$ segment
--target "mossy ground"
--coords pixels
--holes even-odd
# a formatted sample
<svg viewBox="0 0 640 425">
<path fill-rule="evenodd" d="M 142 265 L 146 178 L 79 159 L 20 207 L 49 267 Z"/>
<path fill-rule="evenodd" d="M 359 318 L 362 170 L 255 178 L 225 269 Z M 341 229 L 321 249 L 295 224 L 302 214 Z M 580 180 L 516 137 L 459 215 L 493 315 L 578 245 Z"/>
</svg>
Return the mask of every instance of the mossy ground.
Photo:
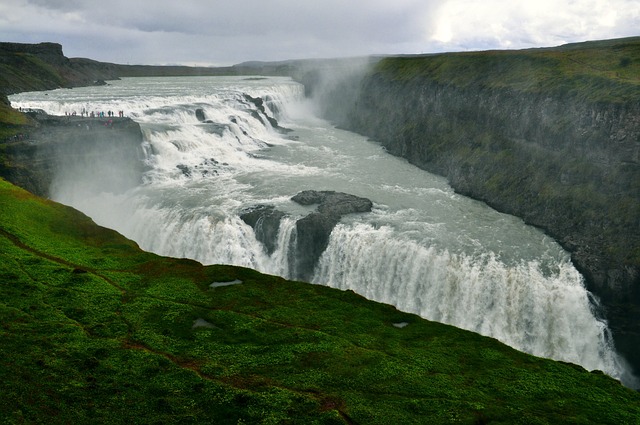
<svg viewBox="0 0 640 425">
<path fill-rule="evenodd" d="M 3 142 L 25 132 L 29 128 L 28 126 L 31 122 L 27 116 L 27 115 L 13 109 L 0 98 L 0 144 L 5 144 Z"/>
<path fill-rule="evenodd" d="M 38 198 L 2 180 L 0 184 L 0 416 L 4 423 L 301 423 L 409 424 L 414 423 L 541 423 L 570 423 L 629 424 L 640 423 L 640 395 L 601 373 L 589 373 L 581 368 L 523 354 L 492 339 L 402 313 L 389 306 L 365 300 L 357 294 L 291 281 L 232 266 L 203 266 L 194 261 L 166 258 L 141 251 L 136 244 L 112 231 L 95 225 L 89 218 L 68 207 Z M 242 280 L 241 284 L 211 289 L 210 283 Z M 392 325 L 400 321 L 410 323 L 402 329 Z M 206 321 L 205 326 L 193 327 L 198 318 Z"/>
<path fill-rule="evenodd" d="M 640 37 L 570 45 L 547 49 L 533 49 L 514 51 L 493 51 L 450 53 L 433 55 L 386 58 L 377 64 L 376 71 L 392 75 L 394 79 L 409 80 L 420 77 L 460 87 L 472 86 L 508 89 L 521 92 L 556 94 L 576 97 L 593 102 L 622 102 L 639 99 L 640 92 Z"/>
</svg>

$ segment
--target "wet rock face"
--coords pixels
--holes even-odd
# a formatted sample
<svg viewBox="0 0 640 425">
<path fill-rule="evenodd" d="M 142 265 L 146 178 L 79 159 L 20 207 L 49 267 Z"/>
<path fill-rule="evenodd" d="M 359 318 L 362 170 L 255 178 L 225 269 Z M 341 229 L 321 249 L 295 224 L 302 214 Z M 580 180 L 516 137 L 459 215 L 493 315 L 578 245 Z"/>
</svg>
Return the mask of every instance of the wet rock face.
<svg viewBox="0 0 640 425">
<path fill-rule="evenodd" d="M 0 163 L 0 176 L 42 197 L 52 196 L 50 190 L 53 185 L 68 182 L 79 182 L 88 187 L 95 183 L 95 190 L 119 193 L 140 184 L 145 168 L 142 149 L 143 136 L 139 125 L 128 118 L 105 119 L 63 116 L 51 116 L 43 113 L 34 115 L 38 125 L 29 128 L 20 139 L 5 143 L 6 162 L 12 167 L 3 167 Z"/>
<path fill-rule="evenodd" d="M 332 230 L 339 221 L 339 217 L 323 214 L 318 212 L 314 212 L 297 221 L 296 226 L 295 261 L 290 265 L 291 269 L 291 276 L 301 280 L 307 281 L 311 280 L 316 263 L 328 245 Z"/>
<path fill-rule="evenodd" d="M 264 245 L 266 251 L 270 256 L 275 251 L 281 219 L 286 215 L 283 212 L 276 210 L 274 206 L 268 205 L 255 206 L 244 211 L 240 216 L 243 221 L 253 228 L 257 239 Z"/>
<path fill-rule="evenodd" d="M 243 94 L 246 101 L 254 106 L 257 110 L 252 111 L 252 115 L 256 120 L 261 121 L 267 120 L 272 127 L 272 128 L 282 133 L 286 133 L 292 130 L 280 126 L 277 120 L 273 117 L 269 116 L 265 107 L 265 102 L 262 98 L 258 97 L 255 98 L 247 94 Z"/>
<path fill-rule="evenodd" d="M 347 214 L 367 212 L 371 211 L 372 203 L 369 199 L 359 197 L 341 192 L 308 190 L 300 192 L 291 199 L 301 205 L 311 205 L 318 204 L 317 210 L 296 222 L 296 231 L 295 262 L 292 276 L 304 280 L 310 280 L 315 266 L 320 256 L 328 244 L 331 232 L 342 216 Z"/>
</svg>

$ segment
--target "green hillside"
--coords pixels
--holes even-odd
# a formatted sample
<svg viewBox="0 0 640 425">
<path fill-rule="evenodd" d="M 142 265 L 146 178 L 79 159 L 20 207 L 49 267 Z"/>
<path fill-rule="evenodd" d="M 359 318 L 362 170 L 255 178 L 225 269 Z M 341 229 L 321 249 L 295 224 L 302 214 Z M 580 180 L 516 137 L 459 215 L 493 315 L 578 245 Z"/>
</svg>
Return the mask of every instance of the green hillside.
<svg viewBox="0 0 640 425">
<path fill-rule="evenodd" d="M 205 423 L 228 424 L 325 423 L 370 424 L 459 423 L 467 424 L 560 423 L 634 424 L 640 417 L 640 395 L 601 373 L 588 373 L 583 368 L 525 355 L 492 339 L 403 313 L 389 306 L 365 300 L 354 293 L 285 280 L 246 269 L 227 266 L 203 266 L 193 261 L 166 258 L 141 251 L 134 242 L 96 224 L 76 210 L 35 196 L 2 180 L 0 184 L 0 416 L 4 423 Z M 236 281 L 234 285 L 210 287 L 211 283 Z"/>
<path fill-rule="evenodd" d="M 19 133 L 23 132 L 27 127 L 25 127 L 29 121 L 26 115 L 14 110 L 6 102 L 5 104 L 0 96 L 0 142 L 14 136 Z"/>
<path fill-rule="evenodd" d="M 588 101 L 604 101 L 623 102 L 640 98 L 640 37 L 633 38 L 571 44 L 555 48 L 451 53 L 433 55 L 386 58 L 378 64 L 376 71 L 392 75 L 398 79 L 407 80 L 419 77 L 460 87 L 474 86 L 484 88 L 502 88 L 520 92 L 558 94 L 578 97 Z"/>
</svg>

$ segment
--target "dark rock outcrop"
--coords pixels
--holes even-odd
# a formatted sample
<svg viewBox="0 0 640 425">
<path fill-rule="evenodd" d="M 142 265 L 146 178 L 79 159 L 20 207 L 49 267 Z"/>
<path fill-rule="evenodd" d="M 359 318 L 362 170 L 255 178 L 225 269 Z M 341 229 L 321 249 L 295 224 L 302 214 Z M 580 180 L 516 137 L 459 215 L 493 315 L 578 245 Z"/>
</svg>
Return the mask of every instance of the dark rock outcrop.
<svg viewBox="0 0 640 425">
<path fill-rule="evenodd" d="M 239 217 L 246 223 L 253 228 L 257 239 L 264 245 L 266 252 L 270 255 L 275 251 L 281 219 L 286 215 L 282 212 L 277 210 L 271 205 L 261 205 L 244 210 Z"/>
<path fill-rule="evenodd" d="M 295 260 L 292 276 L 304 280 L 310 280 L 315 266 L 321 255 L 327 247 L 332 230 L 344 214 L 370 212 L 373 204 L 370 200 L 341 192 L 308 190 L 300 192 L 291 199 L 301 205 L 311 205 L 318 204 L 317 211 L 309 214 L 296 222 L 296 233 Z"/>
<path fill-rule="evenodd" d="M 313 212 L 296 222 L 296 237 L 294 261 L 291 265 L 291 276 L 299 280 L 308 281 L 312 278 L 314 268 L 318 260 L 328 245 L 332 230 L 339 221 L 339 217 L 323 214 L 319 212 Z"/>
<path fill-rule="evenodd" d="M 291 198 L 296 203 L 306 206 L 318 204 L 317 210 L 321 214 L 338 218 L 346 214 L 364 212 L 370 212 L 372 207 L 372 202 L 368 199 L 340 192 L 330 191 L 323 191 L 307 190 L 299 193 Z"/>
<path fill-rule="evenodd" d="M 90 191 L 93 184 L 96 191 L 108 191 L 117 193 L 130 188 L 140 183 L 144 171 L 142 145 L 142 133 L 138 124 L 128 118 L 117 118 L 109 119 L 50 116 L 43 113 L 31 114 L 35 119 L 35 124 L 19 137 L 3 143 L 4 160 L 0 165 L 0 176 L 13 183 L 43 197 L 50 196 L 51 186 L 69 183 L 82 184 Z"/>
<path fill-rule="evenodd" d="M 332 230 L 345 214 L 371 212 L 372 204 L 371 200 L 340 192 L 307 190 L 299 193 L 291 198 L 295 202 L 303 206 L 318 205 L 316 211 L 310 213 L 296 222 L 296 228 L 295 239 L 290 250 L 289 271 L 291 278 L 308 281 L 312 278 L 313 272 L 318 260 L 327 247 Z M 275 251 L 281 219 L 286 215 L 270 205 L 260 205 L 248 209 L 241 213 L 240 218 L 253 228 L 257 238 L 265 247 L 267 253 L 271 254 Z"/>
<path fill-rule="evenodd" d="M 207 119 L 206 118 L 203 108 L 199 108 L 195 110 L 195 115 L 197 119 L 201 122 L 203 122 Z"/>
<path fill-rule="evenodd" d="M 266 120 L 270 124 L 272 128 L 280 132 L 286 133 L 292 130 L 280 126 L 277 120 L 273 117 L 269 116 L 265 107 L 265 100 L 259 97 L 256 98 L 244 93 L 244 97 L 246 101 L 254 105 L 257 109 L 253 115 L 257 120 L 262 121 Z"/>
</svg>

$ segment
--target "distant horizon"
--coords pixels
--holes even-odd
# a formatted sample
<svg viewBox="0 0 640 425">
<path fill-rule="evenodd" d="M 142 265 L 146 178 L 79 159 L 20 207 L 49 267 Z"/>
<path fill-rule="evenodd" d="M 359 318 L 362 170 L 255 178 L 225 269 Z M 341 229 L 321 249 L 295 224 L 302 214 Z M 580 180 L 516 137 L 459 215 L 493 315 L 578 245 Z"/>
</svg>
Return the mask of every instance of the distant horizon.
<svg viewBox="0 0 640 425">
<path fill-rule="evenodd" d="M 620 40 L 640 38 L 640 35 L 632 35 L 630 36 L 599 39 L 578 40 L 557 45 L 546 46 L 515 48 L 498 48 L 456 51 L 425 52 L 423 53 L 390 53 L 335 57 L 319 57 L 293 58 L 274 60 L 256 60 L 250 59 L 240 62 L 227 65 L 214 65 L 179 63 L 123 63 L 104 61 L 93 58 L 95 57 L 77 56 L 71 56 L 66 53 L 64 44 L 56 41 L 46 41 L 48 40 L 30 42 L 14 41 L 0 41 L 0 43 L 10 43 L 30 45 L 47 44 L 55 44 L 60 45 L 64 56 L 70 59 L 82 59 L 111 64 L 115 65 L 130 66 L 173 67 L 206 68 L 229 68 L 243 65 L 250 66 L 250 64 L 275 64 L 291 62 L 343 60 L 376 57 L 424 56 L 455 53 L 466 53 L 496 51 L 516 51 L 538 49 L 550 49 L 561 48 L 567 46 L 595 42 L 604 42 Z"/>
<path fill-rule="evenodd" d="M 294 60 L 411 54 L 415 55 L 465 51 L 510 50 L 558 46 L 581 41 L 620 38 L 640 35 L 640 9 L 636 0 L 538 0 L 534 3 L 526 0 L 400 0 L 392 3 L 384 0 L 357 0 L 350 2 L 335 0 L 300 2 L 289 0 L 266 2 L 255 0 L 239 0 L 232 3 L 219 0 L 191 0 L 184 4 L 165 0 L 141 1 L 111 0 L 106 8 L 103 3 L 78 0 L 4 0 L 0 5 L 0 39 L 8 42 L 35 43 L 44 40 L 63 44 L 66 57 L 89 58 L 102 62 L 126 65 L 225 67 L 249 61 L 272 62 Z"/>
</svg>

